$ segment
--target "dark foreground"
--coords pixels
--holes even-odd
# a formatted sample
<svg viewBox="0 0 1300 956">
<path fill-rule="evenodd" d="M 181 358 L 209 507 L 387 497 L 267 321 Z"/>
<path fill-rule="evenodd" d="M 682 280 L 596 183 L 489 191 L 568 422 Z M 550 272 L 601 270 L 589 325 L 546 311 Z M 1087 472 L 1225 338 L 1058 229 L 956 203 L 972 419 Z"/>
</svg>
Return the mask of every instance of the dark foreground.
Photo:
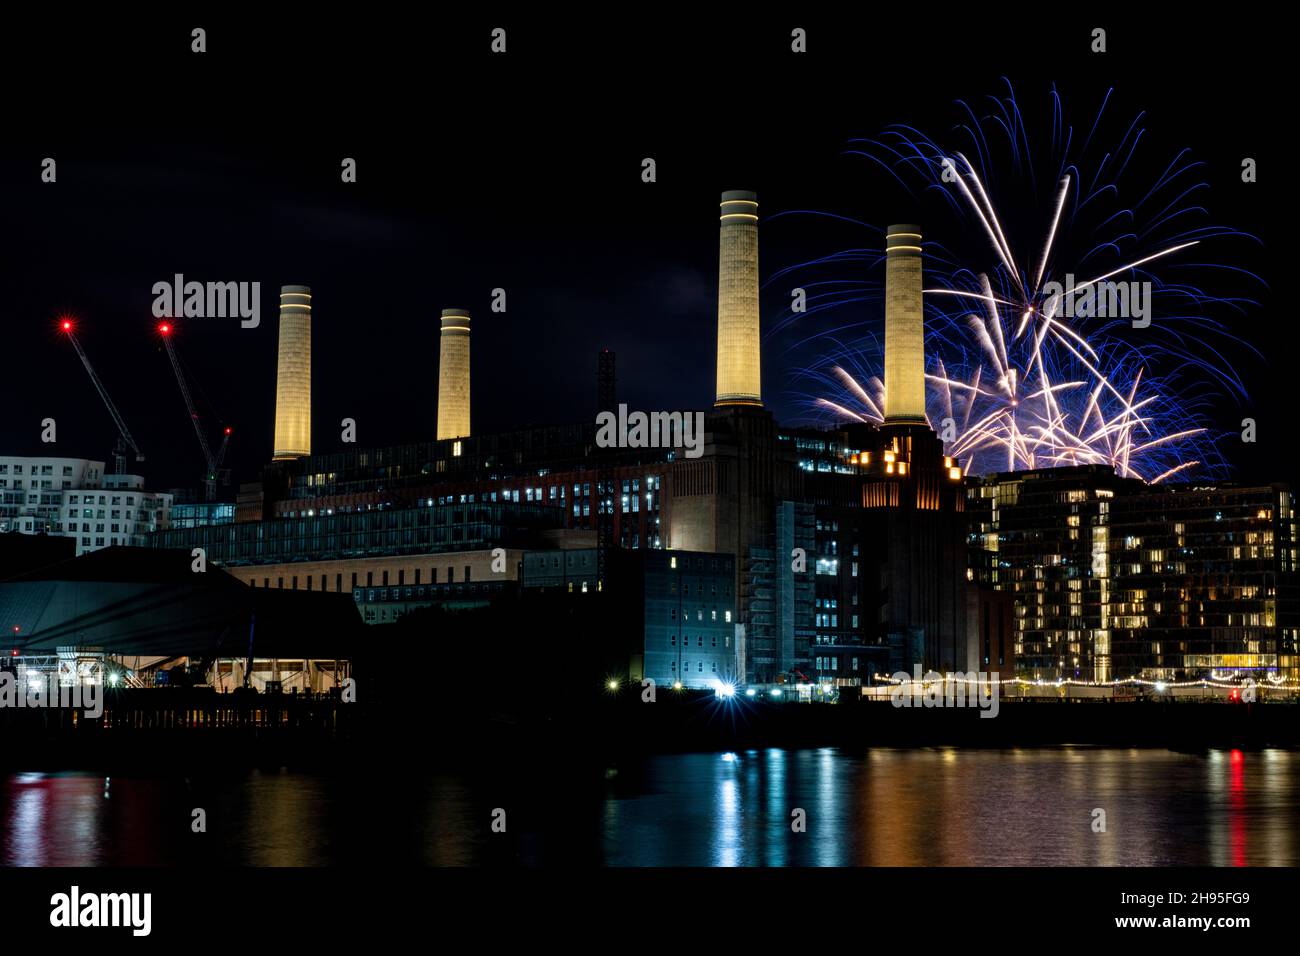
<svg viewBox="0 0 1300 956">
<path fill-rule="evenodd" d="M 336 697 L 301 698 L 288 695 L 217 695 L 200 688 L 110 692 L 101 718 L 93 719 L 61 709 L 0 709 L 0 767 L 33 770 L 240 766 L 328 768 L 343 760 L 390 766 L 404 764 L 413 747 L 423 754 L 549 752 L 590 763 L 627 755 L 779 747 L 925 747 L 994 748 L 1066 745 L 1153 748 L 1192 752 L 1220 749 L 1249 751 L 1300 746 L 1300 703 L 1001 701 L 995 717 L 975 708 L 897 708 L 886 702 L 815 704 L 756 702 L 743 697 L 720 699 L 710 694 L 662 693 L 651 703 L 634 691 L 582 701 L 559 695 L 503 695 L 495 699 L 455 699 L 425 692 L 347 704 Z"/>
</svg>

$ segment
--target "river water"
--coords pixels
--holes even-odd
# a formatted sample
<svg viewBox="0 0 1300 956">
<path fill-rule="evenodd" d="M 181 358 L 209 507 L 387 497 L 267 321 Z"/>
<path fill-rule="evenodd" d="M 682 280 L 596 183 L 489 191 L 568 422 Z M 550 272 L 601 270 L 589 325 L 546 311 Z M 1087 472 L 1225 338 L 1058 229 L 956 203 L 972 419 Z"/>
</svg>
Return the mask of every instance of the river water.
<svg viewBox="0 0 1300 956">
<path fill-rule="evenodd" d="M 520 764 L 490 758 L 431 771 L 408 767 L 307 773 L 254 771 L 203 778 L 16 773 L 0 776 L 0 864 L 8 866 L 158 865 L 208 863 L 285 866 L 371 863 L 380 860 L 429 865 L 797 866 L 1204 865 L 1300 865 L 1300 752 L 1214 751 L 1202 754 L 1065 747 L 995 751 L 941 749 L 845 751 L 833 748 L 650 756 L 577 772 L 539 756 Z"/>
</svg>

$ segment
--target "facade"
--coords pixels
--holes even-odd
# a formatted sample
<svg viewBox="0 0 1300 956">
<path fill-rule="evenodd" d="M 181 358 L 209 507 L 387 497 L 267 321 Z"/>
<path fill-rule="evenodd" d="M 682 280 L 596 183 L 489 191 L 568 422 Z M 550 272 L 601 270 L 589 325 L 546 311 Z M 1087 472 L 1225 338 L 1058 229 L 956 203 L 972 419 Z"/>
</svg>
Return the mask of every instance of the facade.
<svg viewBox="0 0 1300 956">
<path fill-rule="evenodd" d="M 275 418 L 273 456 L 274 460 L 286 460 L 311 455 L 311 354 L 312 298 L 309 286 L 287 285 L 281 288 L 280 299 Z"/>
<path fill-rule="evenodd" d="M 635 554 L 632 567 L 639 573 L 642 597 L 639 625 L 642 641 L 640 659 L 633 653 L 629 672 L 634 683 L 648 677 L 660 686 L 682 685 L 687 688 L 716 688 L 721 684 L 734 684 L 744 679 L 735 613 L 734 558 L 730 555 L 709 553 L 649 551 Z M 627 597 L 620 596 L 620 607 L 627 606 Z"/>
<path fill-rule="evenodd" d="M 208 525 L 230 524 L 235 521 L 236 504 L 228 502 L 198 502 L 190 501 L 181 503 L 174 500 L 171 509 L 170 528 L 190 528 Z"/>
<path fill-rule="evenodd" d="M 463 309 L 443 309 L 441 317 L 438 397 L 436 436 L 438 440 L 462 438 L 470 435 L 470 313 Z"/>
<path fill-rule="evenodd" d="M 313 514 L 276 520 L 174 529 L 153 536 L 151 543 L 154 547 L 180 549 L 204 548 L 208 560 L 232 570 L 241 566 L 261 566 L 347 560 L 375 561 L 396 556 L 410 557 L 510 547 L 517 542 L 542 542 L 542 534 L 561 525 L 559 509 L 542 506 L 484 502 L 441 505 L 431 502 L 421 507 L 336 514 Z"/>
<path fill-rule="evenodd" d="M 1023 676 L 1106 681 L 1133 677 L 1172 680 L 1242 676 L 1296 678 L 1300 612 L 1294 493 L 1287 485 L 1241 486 L 1228 483 L 1156 487 L 1117 477 L 1107 467 L 1083 466 L 992 475 L 972 482 L 968 494 L 971 511 L 972 579 L 1010 593 L 1015 605 L 1015 656 Z"/>
<path fill-rule="evenodd" d="M 27 534 L 51 534 L 75 539 L 77 555 L 109 546 L 145 546 L 149 534 L 169 527 L 173 495 L 146 491 L 142 475 L 104 475 L 104 462 L 80 459 L 8 456 L 0 458 L 0 533 L 11 531 Z"/>
</svg>

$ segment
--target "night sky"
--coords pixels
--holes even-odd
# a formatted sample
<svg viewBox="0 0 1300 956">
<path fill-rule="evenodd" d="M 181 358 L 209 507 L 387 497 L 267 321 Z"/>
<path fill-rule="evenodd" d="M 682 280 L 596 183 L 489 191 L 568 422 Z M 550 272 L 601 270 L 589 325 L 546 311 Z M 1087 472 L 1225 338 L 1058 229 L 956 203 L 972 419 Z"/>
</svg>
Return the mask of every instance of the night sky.
<svg viewBox="0 0 1300 956">
<path fill-rule="evenodd" d="M 869 240 L 863 233 L 779 212 L 819 208 L 879 225 L 920 220 L 930 238 L 957 223 L 937 221 L 845 144 L 899 121 L 939 135 L 959 118 L 952 101 L 1002 93 L 1009 78 L 1032 127 L 1050 121 L 1049 90 L 1055 82 L 1076 124 L 1088 122 L 1110 86 L 1117 117 L 1145 112 L 1150 164 L 1165 164 L 1184 146 L 1203 161 L 1209 219 L 1259 235 L 1263 247 L 1234 247 L 1228 259 L 1278 285 L 1278 202 L 1285 176 L 1268 84 L 1250 71 L 1270 56 L 1230 25 L 1141 24 L 1128 17 L 1026 24 L 1022 33 L 1008 32 L 1004 15 L 947 24 L 940 12 L 917 4 L 914 32 L 798 15 L 740 26 L 637 9 L 631 20 L 437 22 L 223 23 L 211 18 L 124 28 L 108 20 L 44 24 L 8 37 L 0 70 L 16 98 L 6 114 L 1 158 L 0 451 L 110 460 L 115 429 L 54 319 L 66 311 L 80 319 L 82 341 L 149 460 L 142 467 L 153 488 L 196 484 L 203 461 L 151 314 L 152 284 L 182 272 L 188 280 L 262 282 L 262 326 L 245 331 L 236 320 L 190 319 L 176 339 L 214 436 L 220 422 L 234 427 L 234 480 L 253 480 L 271 452 L 279 286 L 313 287 L 314 450 L 341 450 L 339 420 L 356 418 L 361 447 L 431 438 L 435 419 L 438 313 L 449 305 L 473 311 L 473 426 L 479 432 L 593 416 L 597 349 L 617 350 L 620 399 L 640 408 L 707 407 L 714 391 L 718 192 L 736 187 L 759 192 L 761 273 Z M 1261 304 L 1234 330 L 1267 357 L 1233 356 L 1253 392 L 1246 410 L 1227 402 L 1212 411 L 1217 428 L 1236 428 L 1247 413 L 1259 422 L 1260 444 L 1228 448 L 1240 477 L 1295 478 L 1286 455 L 1296 433 L 1291 408 L 1281 402 L 1293 333 L 1257 286 Z M 816 360 L 815 324 L 769 336 L 764 353 L 764 396 L 782 422 L 808 419 L 791 372 Z M 765 328 L 789 303 L 789 282 L 764 289 Z M 823 327 L 884 319 L 861 309 L 815 319 Z M 506 56 L 489 54 L 489 31 L 498 24 L 509 30 Z M 1098 56 L 1088 49 L 1092 26 L 1107 27 L 1110 51 Z M 809 54 L 789 53 L 791 27 L 809 30 Z M 207 27 L 209 53 L 190 54 L 190 28 Z M 58 447 L 40 444 L 40 420 L 57 419 Z M 1241 183 L 1242 157 L 1258 159 L 1260 183 Z M 58 160 L 58 183 L 39 182 L 42 157 Z M 357 159 L 358 183 L 340 183 L 341 158 Z M 492 288 L 507 290 L 508 312 L 489 312 Z M 642 158 L 656 159 L 658 182 L 641 182 Z"/>
</svg>

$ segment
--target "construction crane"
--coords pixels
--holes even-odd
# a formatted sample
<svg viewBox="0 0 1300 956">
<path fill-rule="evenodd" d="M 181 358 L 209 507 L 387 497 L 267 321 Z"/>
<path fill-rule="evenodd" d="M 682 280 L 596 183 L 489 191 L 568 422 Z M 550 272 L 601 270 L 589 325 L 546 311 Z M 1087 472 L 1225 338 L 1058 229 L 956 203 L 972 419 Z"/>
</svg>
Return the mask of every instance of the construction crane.
<svg viewBox="0 0 1300 956">
<path fill-rule="evenodd" d="M 135 462 L 143 462 L 145 457 L 131 435 L 123 418 L 89 360 L 75 333 L 75 323 L 67 317 L 60 319 L 60 329 L 71 342 L 117 427 L 119 434 L 113 450 L 114 462 L 114 474 L 125 474 L 127 451 L 133 451 Z"/>
<path fill-rule="evenodd" d="M 173 321 L 165 320 L 159 324 L 158 331 L 163 341 L 198 439 L 205 462 L 206 470 L 203 478 L 205 501 L 214 501 L 216 497 L 216 486 L 219 480 L 224 486 L 229 484 L 230 470 L 221 467 L 227 451 L 232 431 L 230 427 L 224 427 L 222 441 L 216 454 L 212 453 L 172 340 L 175 327 Z"/>
</svg>

